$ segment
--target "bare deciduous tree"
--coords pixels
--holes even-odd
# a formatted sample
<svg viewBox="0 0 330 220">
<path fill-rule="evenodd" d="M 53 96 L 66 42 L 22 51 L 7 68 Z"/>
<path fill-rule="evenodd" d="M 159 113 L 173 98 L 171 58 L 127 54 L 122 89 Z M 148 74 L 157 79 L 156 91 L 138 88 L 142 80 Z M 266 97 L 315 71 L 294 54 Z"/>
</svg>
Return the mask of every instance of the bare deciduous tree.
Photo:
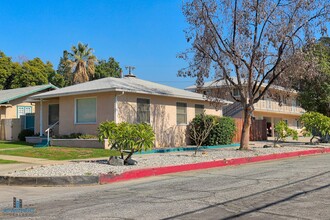
<svg viewBox="0 0 330 220">
<path fill-rule="evenodd" d="M 191 139 L 195 142 L 196 146 L 195 153 L 195 157 L 197 154 L 197 152 L 200 146 L 204 143 L 206 139 L 209 135 L 214 126 L 215 122 L 213 117 L 209 117 L 204 113 L 199 116 L 199 119 L 201 120 L 193 120 L 189 125 L 189 135 Z"/>
<path fill-rule="evenodd" d="M 329 0 L 192 0 L 184 3 L 183 12 L 189 25 L 186 34 L 187 41 L 191 43 L 191 48 L 178 56 L 189 61 L 189 66 L 179 71 L 179 76 L 187 76 L 196 77 L 197 87 L 203 85 L 204 79 L 214 74 L 214 80 L 225 80 L 225 84 L 232 89 L 236 88 L 239 92 L 239 97 L 235 96 L 230 92 L 232 98 L 242 106 L 244 121 L 239 149 L 248 149 L 251 116 L 254 110 L 253 105 L 258 102 L 281 75 L 294 74 L 288 70 L 298 73 L 297 69 L 308 66 L 309 61 L 303 58 L 302 46 L 313 41 L 318 27 L 322 35 L 326 33 L 325 23 L 329 21 Z M 208 97 L 213 103 L 217 103 L 220 97 Z M 299 65 L 295 61 L 299 61 Z"/>
</svg>

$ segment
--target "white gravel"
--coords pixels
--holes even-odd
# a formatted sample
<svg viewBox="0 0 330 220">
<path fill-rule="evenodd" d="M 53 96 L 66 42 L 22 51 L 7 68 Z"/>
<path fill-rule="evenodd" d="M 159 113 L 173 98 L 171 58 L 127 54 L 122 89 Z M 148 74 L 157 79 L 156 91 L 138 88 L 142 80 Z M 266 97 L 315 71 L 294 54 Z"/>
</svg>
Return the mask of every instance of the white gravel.
<svg viewBox="0 0 330 220">
<path fill-rule="evenodd" d="M 90 175 L 94 175 L 110 173 L 119 174 L 132 169 L 140 169 L 150 167 L 158 167 L 176 165 L 188 164 L 234 158 L 247 157 L 271 154 L 305 150 L 315 148 L 311 146 L 289 146 L 278 148 L 263 148 L 260 146 L 254 145 L 250 151 L 238 151 L 236 147 L 208 150 L 204 150 L 204 153 L 198 152 L 197 156 L 193 156 L 193 152 L 189 151 L 173 153 L 152 154 L 140 155 L 133 155 L 133 159 L 138 161 L 138 164 L 133 166 L 112 166 L 105 163 L 107 161 L 71 162 L 60 165 L 51 165 L 35 167 L 15 172 L 8 174 L 14 176 L 71 176 Z"/>
</svg>

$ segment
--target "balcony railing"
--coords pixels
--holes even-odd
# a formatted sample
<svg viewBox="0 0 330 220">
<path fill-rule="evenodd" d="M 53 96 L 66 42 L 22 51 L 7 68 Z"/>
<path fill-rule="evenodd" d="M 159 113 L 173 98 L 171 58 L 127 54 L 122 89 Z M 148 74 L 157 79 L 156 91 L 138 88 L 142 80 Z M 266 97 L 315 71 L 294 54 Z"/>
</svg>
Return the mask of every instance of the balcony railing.
<svg viewBox="0 0 330 220">
<path fill-rule="evenodd" d="M 282 106 L 279 106 L 278 102 L 270 100 L 260 100 L 258 103 L 254 104 L 254 106 L 255 110 L 259 110 L 273 112 L 278 112 L 291 114 L 293 113 L 297 114 L 298 113 L 304 113 L 305 111 L 304 109 L 299 106 L 297 106 L 286 104 L 282 104 Z"/>
</svg>

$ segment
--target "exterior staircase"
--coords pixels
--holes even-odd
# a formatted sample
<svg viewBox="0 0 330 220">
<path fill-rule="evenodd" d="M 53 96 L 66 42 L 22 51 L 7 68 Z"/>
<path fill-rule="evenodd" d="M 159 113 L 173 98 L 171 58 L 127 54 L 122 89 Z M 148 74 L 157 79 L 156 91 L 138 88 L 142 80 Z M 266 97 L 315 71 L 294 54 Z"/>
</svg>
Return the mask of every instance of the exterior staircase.
<svg viewBox="0 0 330 220">
<path fill-rule="evenodd" d="M 236 102 L 230 105 L 226 106 L 223 107 L 223 116 L 232 117 L 233 117 L 237 114 L 242 111 L 242 108 L 240 103 Z"/>
<path fill-rule="evenodd" d="M 41 142 L 33 146 L 36 148 L 40 148 L 47 147 L 49 146 L 49 141 L 45 138 L 40 139 L 43 140 Z"/>
<path fill-rule="evenodd" d="M 39 143 L 33 146 L 36 148 L 48 147 L 50 144 L 50 133 L 54 127 L 58 125 L 59 123 L 59 121 L 58 121 L 55 123 L 45 130 L 45 131 L 47 134 L 47 138 L 42 138 L 41 141 L 42 139 L 41 143 Z"/>
</svg>

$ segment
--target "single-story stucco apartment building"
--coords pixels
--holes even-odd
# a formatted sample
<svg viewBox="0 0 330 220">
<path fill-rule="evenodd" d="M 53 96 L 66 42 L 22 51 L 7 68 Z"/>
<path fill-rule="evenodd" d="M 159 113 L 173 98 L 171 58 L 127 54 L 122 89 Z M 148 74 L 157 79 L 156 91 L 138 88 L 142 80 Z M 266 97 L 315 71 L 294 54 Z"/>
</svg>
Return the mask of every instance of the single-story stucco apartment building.
<svg viewBox="0 0 330 220">
<path fill-rule="evenodd" d="M 35 133 L 43 134 L 46 128 L 59 121 L 56 133 L 59 135 L 68 135 L 72 133 L 78 133 L 96 135 L 98 126 L 101 122 L 108 121 L 114 121 L 118 123 L 125 121 L 131 123 L 147 122 L 151 124 L 154 130 L 156 136 L 155 147 L 165 147 L 184 146 L 190 143 L 187 137 L 187 124 L 197 115 L 204 111 L 208 114 L 221 116 L 223 111 L 216 109 L 210 105 L 202 94 L 200 94 L 139 79 L 133 75 L 127 75 L 122 78 L 114 78 L 110 77 L 83 83 L 59 89 L 30 97 L 31 101 L 36 102 Z M 223 106 L 233 102 L 223 100 Z"/>
<path fill-rule="evenodd" d="M 0 90 L 0 140 L 17 140 L 19 132 L 23 129 L 34 129 L 34 118 L 33 114 L 35 111 L 35 107 L 33 103 L 26 102 L 26 99 L 30 96 L 56 89 L 57 87 L 51 84 L 42 85 L 34 86 L 19 88 L 14 89 Z M 33 120 L 24 120 L 30 118 Z M 30 117 L 26 117 L 27 114 Z"/>
</svg>

